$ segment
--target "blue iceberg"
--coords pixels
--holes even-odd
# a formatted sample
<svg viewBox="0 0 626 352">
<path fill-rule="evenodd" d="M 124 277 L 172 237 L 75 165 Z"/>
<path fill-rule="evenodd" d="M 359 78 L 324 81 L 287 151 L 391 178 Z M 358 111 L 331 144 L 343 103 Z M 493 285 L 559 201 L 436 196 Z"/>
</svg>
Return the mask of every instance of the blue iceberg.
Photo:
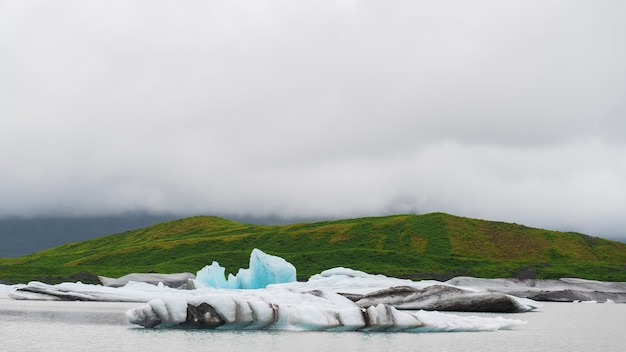
<svg viewBox="0 0 626 352">
<path fill-rule="evenodd" d="M 194 283 L 196 288 L 205 288 L 209 287 L 213 288 L 234 289 L 255 289 L 264 288 L 271 284 L 289 283 L 296 281 L 296 268 L 284 259 L 280 257 L 269 255 L 256 248 L 252 250 L 250 258 L 249 268 L 245 269 L 241 268 L 236 275 L 229 274 L 227 280 L 225 277 L 225 268 L 221 266 L 215 261 L 210 265 L 198 271 Z"/>
</svg>

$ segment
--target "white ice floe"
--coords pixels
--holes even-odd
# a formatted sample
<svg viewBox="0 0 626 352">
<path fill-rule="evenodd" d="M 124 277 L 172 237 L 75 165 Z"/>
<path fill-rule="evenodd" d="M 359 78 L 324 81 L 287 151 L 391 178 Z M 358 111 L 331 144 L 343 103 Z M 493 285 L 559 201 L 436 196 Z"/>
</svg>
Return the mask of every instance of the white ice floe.
<svg viewBox="0 0 626 352">
<path fill-rule="evenodd" d="M 512 328 L 525 323 L 519 320 L 498 318 L 461 316 L 420 310 L 399 310 L 383 303 L 362 308 L 342 295 L 330 292 L 296 292 L 277 287 L 247 291 L 235 291 L 217 290 L 210 294 L 194 296 L 174 295 L 167 295 L 126 312 L 129 322 L 147 327 L 193 326 L 214 329 L 267 329 L 272 330 L 387 331 L 425 332 L 430 331 L 480 331 Z"/>
<path fill-rule="evenodd" d="M 178 290 L 161 283 L 157 285 L 131 281 L 120 287 L 69 283 L 55 285 L 33 282 L 10 292 L 9 296 L 16 299 L 40 299 L 139 302 L 146 303 L 127 312 L 128 321 L 146 327 L 189 326 L 216 329 L 254 329 L 396 331 L 472 331 L 506 329 L 521 325 L 522 321 L 499 318 L 459 316 L 424 310 L 519 312 L 535 309 L 536 305 L 531 300 L 523 300 L 504 294 L 457 287 L 437 281 L 414 281 L 370 274 L 346 268 L 334 268 L 313 276 L 306 282 L 295 282 L 295 268 L 283 259 L 253 250 L 249 269 L 241 269 L 236 276 L 231 275 L 226 280 L 223 268 L 216 262 L 200 271 L 193 283 L 194 289 Z M 130 278 L 142 278 L 141 274 Z"/>
<path fill-rule="evenodd" d="M 178 288 L 187 288 L 190 280 L 196 279 L 196 275 L 186 272 L 184 273 L 167 274 L 153 273 L 134 273 L 123 276 L 119 278 L 111 278 L 103 276 L 98 276 L 101 283 L 105 286 L 116 287 L 120 287 L 124 286 L 130 282 L 140 282 L 149 283 L 155 285 L 162 284 L 169 287 Z"/>
<path fill-rule="evenodd" d="M 10 294 L 14 292 L 19 288 L 25 287 L 27 285 L 22 284 L 10 285 L 0 284 L 0 298 L 8 298 Z"/>
<path fill-rule="evenodd" d="M 9 297 L 20 300 L 52 300 L 85 301 L 120 302 L 146 302 L 169 292 L 183 293 L 192 291 L 178 290 L 162 285 L 156 285 L 140 282 L 128 282 L 124 287 L 110 287 L 98 285 L 65 282 L 60 284 L 53 285 L 32 281 L 26 285 L 9 293 Z"/>
<path fill-rule="evenodd" d="M 468 277 L 457 277 L 446 282 L 447 284 L 467 288 L 472 288 L 485 291 L 500 292 L 520 297 L 530 298 L 536 301 L 550 301 L 565 302 L 588 301 L 622 303 L 626 303 L 626 282 L 606 282 L 574 278 L 562 278 L 558 280 L 542 279 L 488 279 Z"/>
</svg>

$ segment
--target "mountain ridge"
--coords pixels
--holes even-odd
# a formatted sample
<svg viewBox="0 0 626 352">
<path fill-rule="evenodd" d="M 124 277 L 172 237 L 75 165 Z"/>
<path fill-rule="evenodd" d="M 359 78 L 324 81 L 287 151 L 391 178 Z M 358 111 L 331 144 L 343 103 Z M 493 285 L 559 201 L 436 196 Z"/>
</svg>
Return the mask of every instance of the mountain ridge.
<svg viewBox="0 0 626 352">
<path fill-rule="evenodd" d="M 527 227 L 523 225 L 462 217 L 443 213 L 431 213 L 419 215 L 406 214 L 278 225 L 251 225 L 213 216 L 197 216 L 159 223 L 139 229 L 60 246 L 17 258 L 0 258 L 0 280 L 7 282 L 21 282 L 25 280 L 58 281 L 77 273 L 86 272 L 98 275 L 114 277 L 134 272 L 194 272 L 216 260 L 232 273 L 241 267 L 246 267 L 250 251 L 254 248 L 282 257 L 294 264 L 298 270 L 298 279 L 306 279 L 311 275 L 332 267 L 343 266 L 368 272 L 415 279 L 446 279 L 454 276 L 544 278 L 576 277 L 605 281 L 626 281 L 626 244 L 577 233 L 556 231 Z"/>
</svg>

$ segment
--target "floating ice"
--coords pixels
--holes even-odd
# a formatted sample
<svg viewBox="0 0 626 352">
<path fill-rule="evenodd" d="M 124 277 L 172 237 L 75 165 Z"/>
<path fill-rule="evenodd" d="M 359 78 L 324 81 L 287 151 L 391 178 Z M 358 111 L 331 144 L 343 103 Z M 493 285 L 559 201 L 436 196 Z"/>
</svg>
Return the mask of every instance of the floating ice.
<svg viewBox="0 0 626 352">
<path fill-rule="evenodd" d="M 130 282 L 122 287 L 110 287 L 98 285 L 65 282 L 60 284 L 51 285 L 35 281 L 32 281 L 25 285 L 16 289 L 8 294 L 9 297 L 19 300 L 33 300 L 90 301 L 113 302 L 145 302 L 159 297 L 170 292 L 176 293 L 193 292 L 193 291 L 180 290 L 161 285 L 156 286 L 151 284 L 140 282 Z"/>
<path fill-rule="evenodd" d="M 313 276 L 306 282 L 295 282 L 295 268 L 281 258 L 269 256 L 258 250 L 254 250 L 251 256 L 250 269 L 241 269 L 236 276 L 230 275 L 227 281 L 224 277 L 224 268 L 215 262 L 198 272 L 196 281 L 203 289 L 194 290 L 194 294 L 169 294 L 150 301 L 146 305 L 127 311 L 128 322 L 146 327 L 192 326 L 213 329 L 261 329 L 342 331 L 347 330 L 372 331 L 467 331 L 494 330 L 514 327 L 523 323 L 517 320 L 481 317 L 464 317 L 421 310 L 435 307 L 444 310 L 489 311 L 527 311 L 535 308 L 519 302 L 516 298 L 499 293 L 468 290 L 433 281 L 416 282 L 370 274 L 346 268 L 334 268 Z M 237 290 L 233 288 L 258 288 L 253 290 Z"/>
<path fill-rule="evenodd" d="M 480 290 L 500 292 L 520 297 L 529 298 L 536 301 L 573 302 L 588 301 L 626 303 L 626 282 L 605 282 L 574 278 L 562 278 L 558 280 L 542 279 L 488 279 L 468 277 L 457 277 L 446 282 L 447 284 L 467 288 L 469 287 Z"/>
<path fill-rule="evenodd" d="M 32 282 L 9 293 L 11 297 L 18 299 L 39 299 L 142 302 L 146 303 L 126 313 L 129 322 L 147 327 L 191 326 L 212 329 L 269 329 L 342 331 L 347 330 L 370 331 L 476 331 L 506 329 L 521 325 L 522 321 L 499 318 L 458 316 L 425 310 L 448 310 L 510 312 L 520 312 L 535 309 L 533 304 L 505 294 L 461 288 L 437 281 L 414 281 L 369 274 L 346 268 L 334 268 L 313 276 L 306 282 L 297 282 L 295 268 L 284 259 L 266 254 L 256 249 L 251 254 L 249 269 L 240 269 L 236 276 L 224 277 L 225 269 L 215 262 L 199 271 L 193 285 L 196 289 L 175 289 L 160 282 L 156 285 L 128 280 L 148 278 L 150 283 L 160 276 L 131 275 L 120 281 L 109 281 L 116 284 L 128 281 L 123 287 L 116 287 L 71 283 L 54 285 Z M 180 280 L 179 276 L 166 276 L 167 280 Z"/>
<path fill-rule="evenodd" d="M 264 288 L 270 284 L 287 283 L 296 281 L 296 268 L 284 259 L 276 256 L 269 255 L 256 248 L 252 251 L 250 258 L 249 269 L 240 269 L 236 275 L 229 274 L 228 280 L 224 279 L 225 268 L 221 267 L 215 260 L 210 266 L 206 266 L 197 273 L 195 283 L 198 288 L 206 287 L 219 288 L 242 289 L 251 289 Z"/>
<path fill-rule="evenodd" d="M 105 286 L 116 287 L 120 287 L 124 286 L 130 282 L 143 282 L 155 285 L 162 284 L 169 287 L 178 288 L 187 288 L 189 281 L 196 278 L 196 276 L 190 273 L 183 273 L 170 274 L 150 273 L 135 273 L 126 275 L 119 278 L 111 278 L 102 276 L 98 276 L 101 283 Z"/>
<path fill-rule="evenodd" d="M 319 291 L 307 292 L 295 292 L 277 286 L 267 289 L 243 291 L 216 290 L 212 293 L 198 296 L 168 295 L 126 312 L 129 322 L 147 327 L 162 327 L 181 326 L 200 327 L 210 329 L 244 329 L 346 331 L 399 331 L 414 332 L 437 331 L 480 331 L 512 328 L 525 323 L 519 320 L 482 317 L 459 316 L 437 312 L 399 310 L 387 304 L 379 304 L 366 307 L 361 307 L 339 294 Z"/>
<path fill-rule="evenodd" d="M 11 285 L 0 284 L 0 299 L 3 298 L 8 298 L 10 294 L 14 292 L 18 289 L 27 286 L 23 284 Z"/>
</svg>

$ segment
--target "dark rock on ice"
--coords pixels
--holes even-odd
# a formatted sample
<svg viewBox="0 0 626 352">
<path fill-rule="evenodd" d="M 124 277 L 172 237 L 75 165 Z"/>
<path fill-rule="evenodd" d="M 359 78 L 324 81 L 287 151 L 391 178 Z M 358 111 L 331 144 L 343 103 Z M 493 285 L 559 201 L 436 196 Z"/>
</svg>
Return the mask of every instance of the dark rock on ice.
<svg viewBox="0 0 626 352">
<path fill-rule="evenodd" d="M 217 312 L 212 306 L 206 303 L 202 303 L 196 306 L 191 304 L 187 304 L 186 325 L 201 325 L 207 327 L 212 327 L 214 328 L 225 324 L 225 321 Z"/>
</svg>

